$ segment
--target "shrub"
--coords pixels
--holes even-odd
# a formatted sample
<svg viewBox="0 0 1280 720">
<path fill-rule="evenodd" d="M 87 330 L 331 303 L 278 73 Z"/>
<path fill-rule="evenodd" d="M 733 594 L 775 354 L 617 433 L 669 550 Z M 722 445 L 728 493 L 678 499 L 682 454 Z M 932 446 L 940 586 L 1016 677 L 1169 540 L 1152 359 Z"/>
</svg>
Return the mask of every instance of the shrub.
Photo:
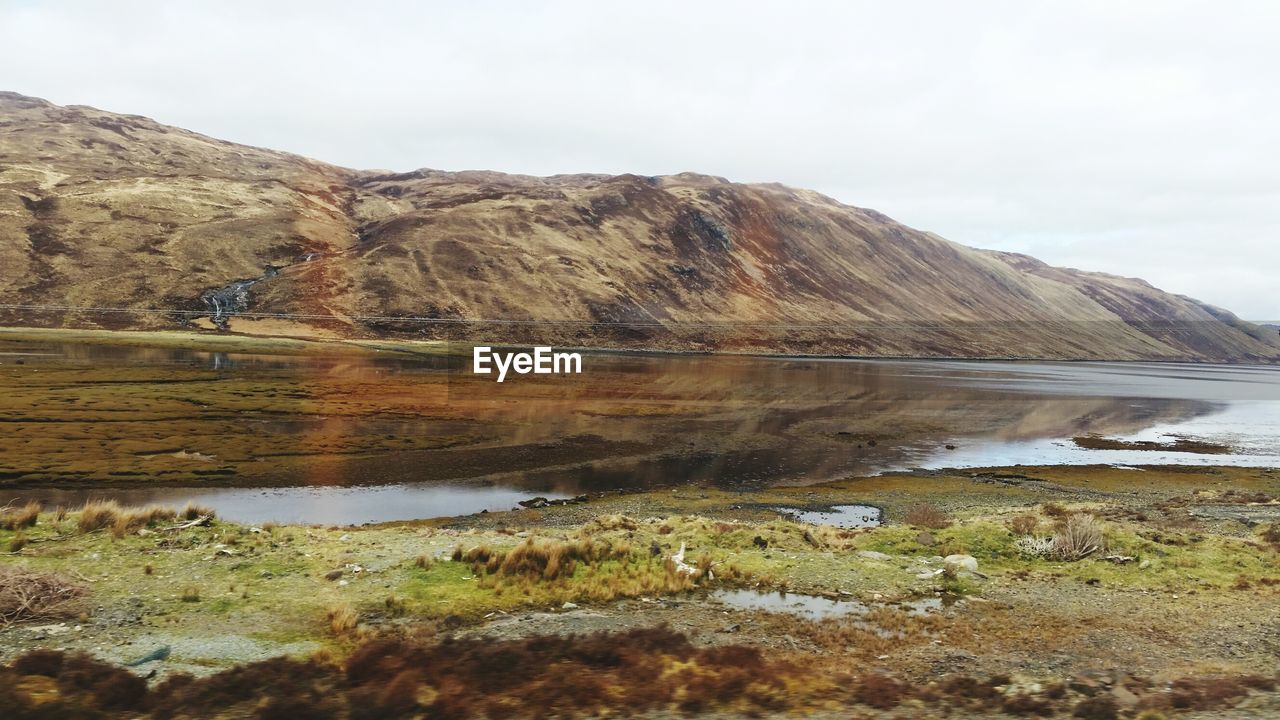
<svg viewBox="0 0 1280 720">
<path fill-rule="evenodd" d="M 910 688 L 905 683 L 883 674 L 875 673 L 863 677 L 856 688 L 854 696 L 857 701 L 865 705 L 879 709 L 888 709 L 898 706 Z"/>
<path fill-rule="evenodd" d="M 1039 523 L 1039 519 L 1035 514 L 1020 514 L 1010 520 L 1009 525 L 1010 529 L 1015 533 L 1019 535 L 1032 535 L 1035 531 Z"/>
<path fill-rule="evenodd" d="M 904 519 L 906 523 L 916 527 L 934 529 L 941 529 L 951 526 L 951 521 L 943 510 L 929 504 L 921 504 L 913 507 L 908 511 Z"/>
<path fill-rule="evenodd" d="M 86 592 L 84 586 L 60 574 L 35 571 L 20 567 L 0 567 L 0 626 L 28 620 L 59 619 L 77 616 L 81 609 L 81 601 Z"/>
<path fill-rule="evenodd" d="M 1101 523 L 1093 515 L 1081 513 L 1070 515 L 1053 538 L 1053 555 L 1063 560 L 1072 561 L 1080 560 L 1101 550 L 1104 542 L 1104 535 Z"/>
</svg>

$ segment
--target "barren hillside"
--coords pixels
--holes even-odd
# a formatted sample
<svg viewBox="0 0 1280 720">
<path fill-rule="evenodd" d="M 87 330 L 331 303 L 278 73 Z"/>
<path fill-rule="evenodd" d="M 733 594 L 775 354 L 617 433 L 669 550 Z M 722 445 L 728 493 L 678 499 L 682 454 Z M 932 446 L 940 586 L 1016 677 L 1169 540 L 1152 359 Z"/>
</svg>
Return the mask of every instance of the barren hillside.
<svg viewBox="0 0 1280 720">
<path fill-rule="evenodd" d="M 418 171 L 399 174 L 349 170 L 284 153 L 232 144 L 144 119 L 0 92 L 0 305 L 2 324 L 156 329 L 187 324 L 261 334 L 428 337 L 646 348 L 879 355 L 1272 361 L 1280 358 L 1280 337 L 1223 311 L 1131 279 L 1050 267 L 1029 257 L 971 249 L 815 193 L 776 185 L 743 185 L 693 173 L 662 177 L 579 175 L 540 178 L 485 172 Z M 36 305 L 124 309 L 128 312 L 32 309 Z"/>
</svg>

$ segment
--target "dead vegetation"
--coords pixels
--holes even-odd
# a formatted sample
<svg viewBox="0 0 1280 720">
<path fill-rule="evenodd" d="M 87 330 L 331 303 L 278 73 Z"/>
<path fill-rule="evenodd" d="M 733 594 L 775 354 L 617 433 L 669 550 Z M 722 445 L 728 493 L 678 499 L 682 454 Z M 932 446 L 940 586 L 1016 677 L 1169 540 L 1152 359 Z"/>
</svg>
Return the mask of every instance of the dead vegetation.
<svg viewBox="0 0 1280 720">
<path fill-rule="evenodd" d="M 917 504 L 910 509 L 904 517 L 904 521 L 908 524 L 919 528 L 932 529 L 944 529 L 951 526 L 951 520 L 944 511 L 930 504 Z"/>
<path fill-rule="evenodd" d="M 18 566 L 0 566 L 0 627 L 19 622 L 34 620 L 64 619 L 78 615 L 82 608 L 82 600 L 86 593 L 84 585 L 61 574 L 37 571 Z"/>
<path fill-rule="evenodd" d="M 34 527 L 37 523 L 41 507 L 38 502 L 30 502 L 20 507 L 6 506 L 0 509 L 0 530 L 13 531 Z"/>
</svg>

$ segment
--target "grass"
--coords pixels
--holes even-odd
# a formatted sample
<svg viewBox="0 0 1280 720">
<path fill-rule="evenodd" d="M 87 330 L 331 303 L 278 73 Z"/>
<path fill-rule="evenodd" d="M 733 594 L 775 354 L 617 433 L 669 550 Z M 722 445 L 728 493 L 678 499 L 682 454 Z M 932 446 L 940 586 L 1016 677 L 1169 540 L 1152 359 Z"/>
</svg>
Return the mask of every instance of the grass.
<svg viewBox="0 0 1280 720">
<path fill-rule="evenodd" d="M 604 605 L 618 599 L 682 594 L 693 608 L 705 589 L 746 586 L 832 596 L 842 593 L 871 604 L 931 595 L 941 587 L 980 598 L 992 587 L 1022 581 L 1046 589 L 1098 585 L 1148 592 L 1130 593 L 1166 613 L 1180 606 L 1171 596 L 1198 593 L 1197 603 L 1266 603 L 1274 597 L 1280 582 L 1267 527 L 1224 531 L 1214 526 L 1164 527 L 1155 513 L 1140 521 L 1097 502 L 1028 503 L 1019 488 L 989 500 L 980 486 L 974 493 L 987 505 L 968 507 L 943 504 L 951 524 L 931 531 L 932 544 L 920 544 L 920 529 L 899 523 L 866 530 L 811 526 L 767 514 L 720 512 L 712 517 L 668 512 L 669 491 L 644 498 L 660 511 L 639 517 L 608 511 L 635 502 L 630 498 L 539 513 L 493 514 L 480 518 L 493 528 L 404 524 L 359 528 L 276 526 L 260 533 L 224 520 L 180 530 L 186 509 L 165 520 L 147 508 L 102 507 L 39 515 L 31 527 L 0 531 L 0 545 L 22 540 L 21 564 L 34 571 L 92 579 L 92 607 L 115 612 L 140 598 L 144 624 L 119 630 L 129 639 L 169 628 L 196 628 L 208 636 L 252 634 L 282 645 L 303 642 L 345 656 L 361 641 L 387 633 L 436 631 L 432 628 L 467 626 L 499 613 L 558 611 L 564 602 Z M 904 657 L 938 639 L 950 644 L 965 636 L 996 642 L 1013 629 L 968 625 L 965 617 L 920 616 L 878 606 L 868 627 L 770 620 L 781 634 L 835 657 L 855 656 L 870 669 L 881 655 Z M 1105 519 L 1106 553 L 1094 552 L 1073 563 L 1051 556 L 1028 556 L 1019 550 L 1020 528 L 1042 533 L 1087 516 Z M 919 565 L 933 555 L 972 554 L 990 579 L 917 578 Z M 811 489 L 821 502 L 868 495 L 866 487 L 893 487 L 878 477 L 853 490 Z M 697 575 L 674 573 L 668 558 L 683 545 Z M 889 511 L 921 502 L 910 477 L 903 502 L 873 498 Z M 144 524 L 118 538 L 109 531 L 121 517 L 144 519 Z M 326 571 L 358 564 L 367 571 L 344 573 L 345 586 L 322 579 Z M 94 531 L 80 532 L 86 510 L 96 526 L 104 515 L 115 519 Z M 863 549 L 888 553 L 887 561 L 863 558 Z M 741 495 L 705 493 L 728 505 Z M 1105 555 L 1133 557 L 1132 562 L 1110 562 Z M 139 534 L 149 521 L 157 531 Z M 183 601 L 188 588 L 198 600 Z M 1046 600 L 1045 612 L 1061 609 Z M 201 660 L 214 667 L 226 659 Z"/>
</svg>

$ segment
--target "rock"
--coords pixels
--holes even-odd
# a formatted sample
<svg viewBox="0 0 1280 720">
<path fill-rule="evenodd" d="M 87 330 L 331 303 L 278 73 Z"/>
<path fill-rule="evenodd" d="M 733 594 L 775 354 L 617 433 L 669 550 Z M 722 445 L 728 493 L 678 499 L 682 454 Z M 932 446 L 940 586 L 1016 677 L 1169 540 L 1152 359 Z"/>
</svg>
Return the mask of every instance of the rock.
<svg viewBox="0 0 1280 720">
<path fill-rule="evenodd" d="M 165 660 L 170 656 L 171 648 L 169 645 L 165 645 L 132 662 L 126 663 L 126 667 L 137 667 L 150 662 Z"/>
<path fill-rule="evenodd" d="M 533 509 L 546 508 L 549 504 L 548 498 L 539 496 L 526 500 L 518 501 L 519 505 L 526 508 Z"/>
<path fill-rule="evenodd" d="M 565 601 L 561 607 L 562 610 L 575 610 L 579 608 L 579 606 L 573 602 Z"/>
<path fill-rule="evenodd" d="M 954 450 L 958 447 L 957 446 L 953 444 L 946 444 L 945 449 L 950 450 Z"/>
<path fill-rule="evenodd" d="M 918 544 L 925 546 L 932 546 L 936 543 L 934 536 L 926 531 L 918 534 L 915 539 Z"/>
<path fill-rule="evenodd" d="M 1141 560 L 1138 565 L 1138 568 L 1143 570 L 1148 569 L 1151 565 L 1151 561 L 1147 559 Z"/>
<path fill-rule="evenodd" d="M 866 559 L 882 561 L 887 561 L 892 560 L 892 556 L 878 551 L 863 550 L 856 553 L 860 557 Z"/>
<path fill-rule="evenodd" d="M 720 629 L 719 632 L 724 633 L 734 633 L 739 632 L 741 628 L 741 624 L 733 624 L 728 626 L 727 626 Z"/>
<path fill-rule="evenodd" d="M 339 569 L 334 570 L 330 571 L 324 575 L 324 578 L 329 581 L 334 581 L 340 579 L 343 575 L 343 571 Z"/>
<path fill-rule="evenodd" d="M 274 577 L 274 573 L 269 570 L 263 570 L 259 576 L 265 579 L 269 579 Z"/>
<path fill-rule="evenodd" d="M 968 555 L 964 555 L 956 554 L 947 556 L 943 560 L 947 567 L 957 572 L 964 571 L 974 573 L 978 573 L 978 564 L 975 557 Z"/>
</svg>

